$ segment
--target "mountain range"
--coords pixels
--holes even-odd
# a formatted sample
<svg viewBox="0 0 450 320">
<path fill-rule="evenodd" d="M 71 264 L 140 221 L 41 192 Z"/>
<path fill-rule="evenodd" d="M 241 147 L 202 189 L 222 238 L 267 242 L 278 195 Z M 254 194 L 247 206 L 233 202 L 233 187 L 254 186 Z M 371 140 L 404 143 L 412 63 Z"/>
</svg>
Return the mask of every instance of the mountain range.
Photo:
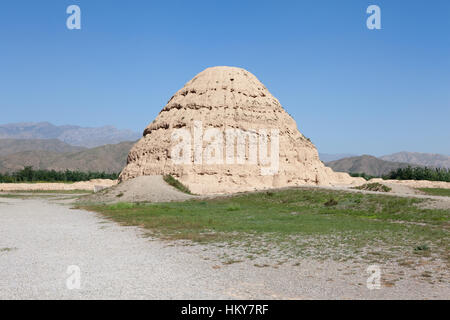
<svg viewBox="0 0 450 320">
<path fill-rule="evenodd" d="M 353 173 L 363 173 L 374 176 L 381 176 L 389 173 L 390 171 L 409 166 L 415 167 L 420 166 L 442 168 L 450 168 L 450 156 L 439 154 L 422 153 L 412 152 L 401 152 L 378 157 L 367 155 L 340 158 L 336 155 L 337 160 L 331 161 L 325 161 L 321 158 L 324 163 L 335 171 Z"/>
<path fill-rule="evenodd" d="M 61 153 L 66 152 L 75 152 L 84 150 L 87 148 L 83 147 L 73 146 L 61 141 L 57 139 L 0 139 L 0 156 L 4 156 L 25 151 L 33 151 L 37 150 L 44 151 Z"/>
<path fill-rule="evenodd" d="M 368 155 L 363 155 L 361 156 L 351 157 L 324 163 L 329 167 L 338 172 L 357 173 L 364 173 L 371 176 L 381 176 L 399 168 L 404 168 L 412 165 L 408 163 L 395 162 L 387 161 Z"/>
<path fill-rule="evenodd" d="M 90 148 L 110 144 L 116 144 L 125 141 L 134 141 L 139 139 L 142 135 L 136 132 L 129 130 L 121 130 L 111 126 L 93 127 L 83 127 L 71 125 L 56 126 L 48 122 L 32 122 L 28 123 L 15 123 L 0 125 L 0 139 L 57 139 L 70 145 Z"/>
<path fill-rule="evenodd" d="M 26 166 L 31 166 L 35 169 L 43 169 L 61 171 L 68 170 L 116 173 L 121 171 L 126 164 L 127 157 L 130 149 L 135 144 L 135 140 L 131 142 L 122 142 L 118 144 L 114 144 L 76 151 L 63 152 L 40 150 L 29 150 L 0 156 L 0 172 L 12 172 L 22 169 Z"/>
<path fill-rule="evenodd" d="M 21 123 L 0 125 L 0 172 L 10 172 L 22 169 L 25 166 L 32 166 L 36 169 L 41 169 L 93 171 L 120 172 L 126 164 L 128 152 L 141 135 L 129 130 L 119 130 L 112 126 L 105 126 L 97 128 L 89 128 L 70 125 L 64 126 L 56 126 L 47 122 L 38 123 Z M 352 154 L 332 154 L 320 153 L 320 158 L 325 164 L 336 171 L 354 173 L 365 173 L 369 175 L 378 176 L 386 174 L 395 169 L 410 166 L 421 166 L 450 168 L 450 156 L 446 155 L 411 152 L 400 152 L 379 157 L 368 155 L 357 156 Z"/>
<path fill-rule="evenodd" d="M 388 161 L 401 162 L 431 167 L 435 167 L 450 168 L 450 156 L 446 155 L 438 154 L 427 153 L 409 152 L 400 152 L 389 155 L 381 156 L 380 159 Z"/>
</svg>

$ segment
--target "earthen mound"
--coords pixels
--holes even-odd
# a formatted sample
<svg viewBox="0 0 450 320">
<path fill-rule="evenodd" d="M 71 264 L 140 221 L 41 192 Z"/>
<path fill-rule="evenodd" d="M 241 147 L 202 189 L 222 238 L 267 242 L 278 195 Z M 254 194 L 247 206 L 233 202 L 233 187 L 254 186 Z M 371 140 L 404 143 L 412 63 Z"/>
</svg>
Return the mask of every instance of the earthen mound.
<svg viewBox="0 0 450 320">
<path fill-rule="evenodd" d="M 195 198 L 195 196 L 184 193 L 176 189 L 165 182 L 162 176 L 140 176 L 133 179 L 131 179 L 112 187 L 98 192 L 94 194 L 79 199 L 80 202 L 106 203 L 129 202 L 161 202 L 182 201 Z"/>
<path fill-rule="evenodd" d="M 129 153 L 126 166 L 119 177 L 122 182 L 139 176 L 152 175 L 172 175 L 188 186 L 191 191 L 197 194 L 230 193 L 288 186 L 350 184 L 354 182 L 360 182 L 362 178 L 352 178 L 348 174 L 334 172 L 320 161 L 315 146 L 304 136 L 300 133 L 294 120 L 282 107 L 280 103 L 254 75 L 244 69 L 233 67 L 213 67 L 205 70 L 196 76 L 174 95 L 152 123 L 144 130 L 143 137 L 134 146 Z"/>
</svg>

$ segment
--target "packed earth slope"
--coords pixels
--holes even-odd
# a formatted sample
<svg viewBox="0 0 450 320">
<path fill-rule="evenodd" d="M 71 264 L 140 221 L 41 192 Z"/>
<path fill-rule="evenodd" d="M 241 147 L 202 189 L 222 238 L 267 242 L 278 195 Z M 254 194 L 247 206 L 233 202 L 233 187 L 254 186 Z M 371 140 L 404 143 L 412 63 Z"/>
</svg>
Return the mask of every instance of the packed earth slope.
<svg viewBox="0 0 450 320">
<path fill-rule="evenodd" d="M 140 176 L 99 192 L 95 194 L 80 198 L 79 202 L 107 203 L 126 202 L 159 202 L 182 201 L 193 198 L 194 196 L 184 193 L 176 189 L 165 182 L 162 176 Z"/>
</svg>

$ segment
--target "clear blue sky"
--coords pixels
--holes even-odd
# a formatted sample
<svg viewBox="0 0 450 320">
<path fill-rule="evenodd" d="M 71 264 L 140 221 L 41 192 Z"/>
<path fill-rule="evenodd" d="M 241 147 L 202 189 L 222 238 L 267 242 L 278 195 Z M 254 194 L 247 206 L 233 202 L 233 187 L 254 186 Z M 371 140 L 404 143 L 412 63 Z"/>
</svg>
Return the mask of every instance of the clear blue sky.
<svg viewBox="0 0 450 320">
<path fill-rule="evenodd" d="M 1 123 L 32 121 L 49 121 L 56 124 L 73 124 L 85 126 L 113 125 L 141 132 L 155 117 L 174 92 L 204 68 L 217 65 L 240 66 L 255 74 L 296 120 L 301 132 L 311 138 L 321 152 L 369 154 L 380 155 L 404 150 L 450 154 L 450 1 L 379 1 L 345 0 L 313 1 L 215 0 L 169 1 L 44 0 L 40 1 L 5 0 L 0 3 L 0 93 Z M 82 30 L 66 29 L 66 7 L 72 4 L 80 5 L 82 13 Z M 366 8 L 371 4 L 380 5 L 382 30 L 368 30 L 366 26 Z"/>
</svg>

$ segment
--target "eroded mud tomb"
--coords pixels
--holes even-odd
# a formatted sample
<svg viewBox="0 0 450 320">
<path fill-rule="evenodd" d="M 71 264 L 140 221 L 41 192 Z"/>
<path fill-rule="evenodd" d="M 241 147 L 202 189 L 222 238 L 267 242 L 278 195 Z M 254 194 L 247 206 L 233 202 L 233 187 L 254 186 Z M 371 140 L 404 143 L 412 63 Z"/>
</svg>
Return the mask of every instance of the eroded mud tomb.
<svg viewBox="0 0 450 320">
<path fill-rule="evenodd" d="M 154 121 L 145 128 L 143 136 L 134 146 L 129 153 L 126 166 L 120 176 L 121 181 L 144 175 L 173 175 L 197 194 L 227 193 L 301 185 L 318 185 L 349 184 L 356 180 L 347 174 L 334 172 L 320 161 L 316 148 L 298 129 L 295 121 L 283 108 L 279 102 L 253 74 L 241 68 L 220 66 L 206 69 L 197 75 L 181 89 L 173 95 Z"/>
</svg>

